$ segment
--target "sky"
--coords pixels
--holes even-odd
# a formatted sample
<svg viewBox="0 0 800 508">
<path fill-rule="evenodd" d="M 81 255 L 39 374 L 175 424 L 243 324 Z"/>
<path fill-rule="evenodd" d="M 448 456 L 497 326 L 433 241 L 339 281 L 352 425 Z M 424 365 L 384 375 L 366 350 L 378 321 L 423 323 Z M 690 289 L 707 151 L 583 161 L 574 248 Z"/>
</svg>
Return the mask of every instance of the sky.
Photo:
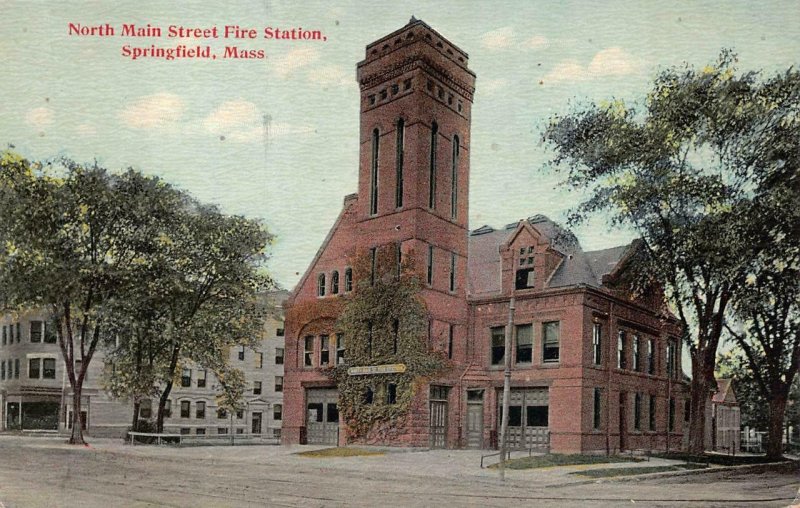
<svg viewBox="0 0 800 508">
<path fill-rule="evenodd" d="M 737 51 L 740 70 L 759 69 L 769 74 L 797 64 L 800 54 L 800 2 L 492 1 L 237 1 L 170 4 L 143 0 L 132 2 L 3 1 L 3 18 L 0 22 L 0 143 L 36 160 L 65 155 L 82 162 L 96 160 L 113 171 L 131 167 L 160 176 L 205 202 L 217 203 L 225 212 L 261 219 L 276 237 L 267 267 L 280 286 L 291 290 L 307 267 L 341 209 L 343 196 L 357 190 L 359 92 L 354 70 L 369 43 L 405 25 L 414 14 L 470 55 L 470 67 L 477 75 L 471 134 L 470 229 L 487 224 L 498 227 L 541 212 L 560 222 L 581 197 L 558 186 L 559 175 L 546 167 L 552 154 L 540 138 L 549 117 L 588 102 L 617 99 L 640 105 L 657 70 L 686 62 L 701 67 L 714 62 L 723 47 Z M 125 44 L 140 47 L 209 44 L 217 54 L 227 45 L 264 51 L 265 59 L 130 60 L 121 53 Z M 121 25 L 131 23 L 142 26 L 206 28 L 233 25 L 258 29 L 259 39 L 240 41 L 120 37 Z M 633 237 L 629 231 L 610 230 L 602 216 L 575 230 L 585 250 L 625 244 Z M 266 40 L 259 37 L 265 27 L 321 30 L 326 41 Z M 108 23 L 118 31 L 113 37 L 69 35 L 69 23 L 88 27 Z"/>
</svg>

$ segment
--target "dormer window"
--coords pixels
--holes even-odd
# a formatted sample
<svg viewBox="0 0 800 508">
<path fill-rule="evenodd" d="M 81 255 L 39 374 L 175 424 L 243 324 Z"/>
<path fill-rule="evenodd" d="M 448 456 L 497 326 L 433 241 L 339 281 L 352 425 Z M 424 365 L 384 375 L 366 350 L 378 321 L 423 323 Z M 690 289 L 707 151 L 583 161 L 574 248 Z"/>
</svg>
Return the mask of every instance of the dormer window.
<svg viewBox="0 0 800 508">
<path fill-rule="evenodd" d="M 519 248 L 518 264 L 515 277 L 515 289 L 520 290 L 529 289 L 534 287 L 534 246 L 524 246 Z"/>
</svg>

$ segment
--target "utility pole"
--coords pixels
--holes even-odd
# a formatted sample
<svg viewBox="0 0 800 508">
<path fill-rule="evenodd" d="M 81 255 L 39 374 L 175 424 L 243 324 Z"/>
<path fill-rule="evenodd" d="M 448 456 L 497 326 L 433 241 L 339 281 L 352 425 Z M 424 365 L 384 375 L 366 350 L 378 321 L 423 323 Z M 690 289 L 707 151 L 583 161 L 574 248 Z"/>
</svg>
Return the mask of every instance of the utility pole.
<svg viewBox="0 0 800 508">
<path fill-rule="evenodd" d="M 507 329 L 505 334 L 504 355 L 504 362 L 505 366 L 504 373 L 504 382 L 502 408 L 502 419 L 500 433 L 500 464 L 499 468 L 501 481 L 505 481 L 505 464 L 507 449 L 507 434 L 509 415 L 510 383 L 511 373 L 511 355 L 512 335 L 514 332 L 514 324 L 515 302 L 513 295 L 509 303 L 509 317 Z"/>
</svg>

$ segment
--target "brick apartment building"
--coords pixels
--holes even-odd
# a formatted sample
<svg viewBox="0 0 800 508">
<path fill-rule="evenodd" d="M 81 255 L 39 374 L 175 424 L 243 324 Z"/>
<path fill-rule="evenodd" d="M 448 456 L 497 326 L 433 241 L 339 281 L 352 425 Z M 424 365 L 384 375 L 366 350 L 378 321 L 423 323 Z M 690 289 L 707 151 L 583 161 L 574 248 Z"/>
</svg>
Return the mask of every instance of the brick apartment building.
<svg viewBox="0 0 800 508">
<path fill-rule="evenodd" d="M 677 320 L 663 313 L 663 296 L 658 290 L 636 299 L 621 284 L 638 244 L 584 253 L 574 236 L 543 216 L 534 216 L 496 230 L 487 226 L 468 231 L 470 129 L 475 75 L 468 67 L 468 55 L 423 22 L 412 18 L 408 25 L 366 46 L 366 58 L 356 66 L 360 91 L 360 147 L 358 193 L 345 197 L 342 211 L 308 269 L 287 300 L 284 442 L 344 444 L 354 441 L 403 446 L 491 448 L 497 446 L 504 354 L 512 355 L 509 438 L 513 447 L 530 447 L 547 441 L 555 452 L 601 452 L 625 449 L 660 449 L 681 447 L 687 387 L 680 372 L 681 348 Z M 398 420 L 393 431 L 354 439 L 339 414 L 337 386 L 326 373 L 332 364 L 347 362 L 347 350 L 367 338 L 337 336 L 335 314 L 291 312 L 297 308 L 324 304 L 357 290 L 354 267 L 357 255 L 388 250 L 412 264 L 422 283 L 421 295 L 429 316 L 428 346 L 450 360 L 452 367 L 434 379 L 417 379 L 408 418 Z M 515 344 L 505 351 L 512 300 Z M 388 400 L 370 397 L 363 403 L 386 404 Z M 393 366 L 352 365 L 380 370 Z"/>
<path fill-rule="evenodd" d="M 244 372 L 247 383 L 244 409 L 232 416 L 217 409 L 215 398 L 218 389 L 213 374 L 201 368 L 187 366 L 182 370 L 180 379 L 173 387 L 168 404 L 168 416 L 165 420 L 165 432 L 198 435 L 221 434 L 262 434 L 268 437 L 280 438 L 283 413 L 283 394 L 284 332 L 282 304 L 288 294 L 284 290 L 268 293 L 265 300 L 269 313 L 259 347 L 255 349 L 240 348 L 230 352 L 230 363 Z M 0 317 L 0 430 L 51 430 L 70 431 L 72 423 L 72 394 L 56 336 L 45 313 L 31 311 Z M 113 399 L 103 389 L 103 355 L 99 351 L 91 362 L 83 390 L 82 417 L 87 434 L 96 437 L 124 436 L 131 424 L 132 406 L 131 402 Z M 140 420 L 154 420 L 158 401 L 143 401 L 140 410 Z"/>
</svg>

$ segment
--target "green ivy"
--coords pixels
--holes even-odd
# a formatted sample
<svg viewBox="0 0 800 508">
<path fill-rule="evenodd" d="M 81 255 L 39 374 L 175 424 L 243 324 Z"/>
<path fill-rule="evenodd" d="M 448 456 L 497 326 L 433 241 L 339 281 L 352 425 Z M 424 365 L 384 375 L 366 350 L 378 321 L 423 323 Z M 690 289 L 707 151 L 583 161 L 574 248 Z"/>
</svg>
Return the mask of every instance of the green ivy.
<svg viewBox="0 0 800 508">
<path fill-rule="evenodd" d="M 424 381 L 446 367 L 447 361 L 442 354 L 432 350 L 427 343 L 429 317 L 427 309 L 420 295 L 421 286 L 418 277 L 403 269 L 403 275 L 383 274 L 376 278 L 374 285 L 369 285 L 369 278 L 364 278 L 353 294 L 348 296 L 343 310 L 336 323 L 336 332 L 345 338 L 345 364 L 329 369 L 329 374 L 336 382 L 339 392 L 339 410 L 350 431 L 350 438 L 364 437 L 380 423 L 395 425 L 407 414 L 416 390 Z M 391 364 L 404 363 L 407 371 L 399 373 L 349 376 L 347 372 L 348 367 Z M 396 399 L 393 404 L 387 401 L 389 383 L 396 384 Z M 364 398 L 368 388 L 373 390 L 373 403 L 367 403 Z M 372 346 L 369 350 L 369 327 L 372 323 Z"/>
</svg>

